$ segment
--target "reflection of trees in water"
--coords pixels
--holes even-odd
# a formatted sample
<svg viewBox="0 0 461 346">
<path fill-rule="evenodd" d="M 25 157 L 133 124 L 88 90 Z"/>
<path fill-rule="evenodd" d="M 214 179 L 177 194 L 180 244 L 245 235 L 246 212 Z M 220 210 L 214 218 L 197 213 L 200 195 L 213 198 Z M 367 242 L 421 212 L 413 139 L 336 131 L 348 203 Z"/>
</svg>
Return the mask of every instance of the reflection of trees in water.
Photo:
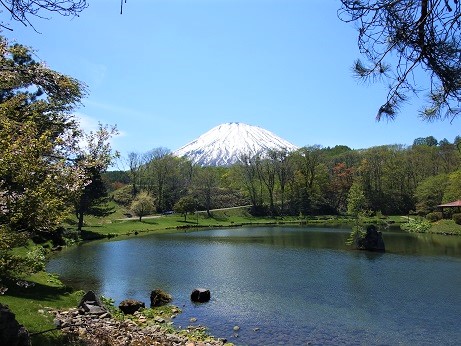
<svg viewBox="0 0 461 346">
<path fill-rule="evenodd" d="M 455 236 L 448 236 L 432 234 L 411 233 L 393 233 L 389 234 L 383 233 L 386 244 L 386 251 L 392 253 L 414 255 L 439 256 L 443 255 L 461 258 L 461 237 Z"/>
</svg>

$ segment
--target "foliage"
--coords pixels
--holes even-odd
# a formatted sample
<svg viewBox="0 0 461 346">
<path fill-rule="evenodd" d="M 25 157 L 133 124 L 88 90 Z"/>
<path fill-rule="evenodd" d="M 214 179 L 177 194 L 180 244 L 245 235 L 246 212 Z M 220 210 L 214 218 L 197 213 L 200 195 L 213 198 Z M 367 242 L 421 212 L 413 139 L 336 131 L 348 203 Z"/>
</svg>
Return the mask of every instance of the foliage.
<svg viewBox="0 0 461 346">
<path fill-rule="evenodd" d="M 358 46 L 368 63 L 357 60 L 354 66 L 354 71 L 357 77 L 363 80 L 385 80 L 390 85 L 386 100 L 377 113 L 378 121 L 383 116 L 394 119 L 401 103 L 407 99 L 409 93 L 420 94 L 421 87 L 415 77 L 416 73 L 425 73 L 426 81 L 425 86 L 429 93 L 426 107 L 421 112 L 421 116 L 425 119 L 453 118 L 460 113 L 459 102 L 461 95 L 461 69 L 459 54 L 461 48 L 459 18 L 461 14 L 461 3 L 456 0 L 424 0 L 420 1 L 404 0 L 391 1 L 387 0 L 368 0 L 364 1 L 348 0 L 341 0 L 342 5 L 338 12 L 339 18 L 346 22 L 355 22 L 358 30 Z"/>
<path fill-rule="evenodd" d="M 442 199 L 447 185 L 448 180 L 448 176 L 445 174 L 440 174 L 438 175 L 429 177 L 422 181 L 417 187 L 415 191 L 415 196 L 417 201 L 416 206 L 416 212 L 423 215 L 427 214 L 435 210 L 437 206 L 442 203 Z"/>
<path fill-rule="evenodd" d="M 445 203 L 451 202 L 456 200 L 461 199 L 461 170 L 458 170 L 453 172 L 448 175 L 448 180 L 446 183 L 446 187 L 444 191 L 443 198 L 442 202 Z"/>
<path fill-rule="evenodd" d="M 350 188 L 347 200 L 347 208 L 348 214 L 355 215 L 357 215 L 365 210 L 366 210 L 366 199 L 364 193 L 364 192 L 361 186 L 358 182 L 354 182 Z"/>
<path fill-rule="evenodd" d="M 429 213 L 426 215 L 426 219 L 432 222 L 438 221 L 442 219 L 443 219 L 443 213 L 441 212 L 434 212 L 436 211 Z"/>
<path fill-rule="evenodd" d="M 134 214 L 135 215 L 139 217 L 139 221 L 141 221 L 142 217 L 151 214 L 155 209 L 155 208 L 152 196 L 150 196 L 147 192 L 143 191 L 142 191 L 135 197 L 131 204 L 130 209 Z"/>
<path fill-rule="evenodd" d="M 454 213 L 452 216 L 453 221 L 454 221 L 456 224 L 461 225 L 461 213 Z"/>
<path fill-rule="evenodd" d="M 417 233 L 425 233 L 431 228 L 431 224 L 428 220 L 422 219 L 410 219 L 408 223 L 400 225 L 402 229 L 408 232 Z"/>
<path fill-rule="evenodd" d="M 357 225 L 353 227 L 351 232 L 349 236 L 346 241 L 346 245 L 351 246 L 355 247 L 353 248 L 358 248 L 358 243 L 359 245 L 360 240 L 364 238 L 366 234 L 364 227 L 360 225 Z"/>
<path fill-rule="evenodd" d="M 114 201 L 119 204 L 126 206 L 127 206 L 132 203 L 133 197 L 133 196 L 131 192 L 132 190 L 132 186 L 126 185 L 114 191 L 112 195 Z"/>
<path fill-rule="evenodd" d="M 113 161 L 113 160 L 119 156 L 117 152 L 113 153 L 109 142 L 110 138 L 118 133 L 115 127 L 110 128 L 99 124 L 99 129 L 95 132 L 91 132 L 85 136 L 85 141 L 86 147 L 81 149 L 76 160 L 76 164 L 83 170 L 88 180 L 87 184 L 83 188 L 75 202 L 75 210 L 78 221 L 78 231 L 82 230 L 84 219 L 84 215 L 106 216 L 114 211 L 108 204 L 109 200 L 106 185 L 102 179 L 102 175 Z"/>
<path fill-rule="evenodd" d="M 452 191 L 456 192 L 456 172 L 461 162 L 461 156 L 457 146 L 459 138 L 451 142 L 445 139 L 439 140 L 429 136 L 423 139 L 416 139 L 412 146 L 390 145 L 353 150 L 343 146 L 324 148 L 317 146 L 306 147 L 294 152 L 272 152 L 264 156 L 242 157 L 240 163 L 230 167 L 198 167 L 183 159 L 174 158 L 165 148 L 158 148 L 146 154 L 138 156 L 143 158 L 135 173 L 137 190 L 141 187 L 153 195 L 159 212 L 171 210 L 180 199 L 186 196 L 193 196 L 196 200 L 195 210 L 209 210 L 211 215 L 213 209 L 240 205 L 250 205 L 253 215 L 277 217 L 281 216 L 339 214 L 347 212 L 348 198 L 355 196 L 355 202 L 360 202 L 359 210 L 370 210 L 388 215 L 407 215 L 415 210 L 420 216 L 435 210 L 445 192 L 445 187 L 449 181 L 447 177 L 453 174 Z"/>
<path fill-rule="evenodd" d="M 29 49 L 16 44 L 11 46 L 5 40 L 0 38 L 0 121 L 0 224 L 7 224 L 11 230 L 33 232 L 48 231 L 61 221 L 68 210 L 73 195 L 84 185 L 83 173 L 80 168 L 69 165 L 68 158 L 75 152 L 79 133 L 77 125 L 70 112 L 80 100 L 84 92 L 83 86 L 75 80 L 51 70 L 33 60 Z"/>
<path fill-rule="evenodd" d="M 193 212 L 197 210 L 197 201 L 191 196 L 185 196 L 181 198 L 180 198 L 178 202 L 174 205 L 174 208 L 175 212 L 182 214 L 184 217 L 184 221 L 187 221 L 187 214 Z"/>
<path fill-rule="evenodd" d="M 82 167 L 72 164 L 78 152 L 78 144 L 81 134 L 72 112 L 86 92 L 84 86 L 73 78 L 60 74 L 33 60 L 31 50 L 18 44 L 10 45 L 5 39 L 0 38 L 0 226 L 3 240 L 2 245 L 2 267 L 5 268 L 5 260 L 9 267 L 8 272 L 3 271 L 3 275 L 14 275 L 18 276 L 30 273 L 32 269 L 40 269 L 42 256 L 37 252 L 31 254 L 28 258 L 20 260 L 11 254 L 12 246 L 18 246 L 28 237 L 35 237 L 53 232 L 69 213 L 73 201 L 88 181 Z"/>
</svg>

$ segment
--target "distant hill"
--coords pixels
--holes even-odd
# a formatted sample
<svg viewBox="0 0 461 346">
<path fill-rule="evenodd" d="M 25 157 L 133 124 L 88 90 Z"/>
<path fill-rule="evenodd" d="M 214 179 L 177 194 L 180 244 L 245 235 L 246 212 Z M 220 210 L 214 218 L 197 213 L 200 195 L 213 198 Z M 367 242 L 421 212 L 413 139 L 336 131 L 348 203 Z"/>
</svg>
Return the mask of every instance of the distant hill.
<svg viewBox="0 0 461 346">
<path fill-rule="evenodd" d="M 238 162 L 243 154 L 253 156 L 257 154 L 264 156 L 264 153 L 271 149 L 274 150 L 281 150 L 285 149 L 291 152 L 299 148 L 271 132 L 260 127 L 248 125 L 243 123 L 233 122 L 219 125 L 213 128 L 196 139 L 173 152 L 173 155 L 180 157 L 186 157 L 196 164 L 203 166 L 227 166 Z"/>
</svg>

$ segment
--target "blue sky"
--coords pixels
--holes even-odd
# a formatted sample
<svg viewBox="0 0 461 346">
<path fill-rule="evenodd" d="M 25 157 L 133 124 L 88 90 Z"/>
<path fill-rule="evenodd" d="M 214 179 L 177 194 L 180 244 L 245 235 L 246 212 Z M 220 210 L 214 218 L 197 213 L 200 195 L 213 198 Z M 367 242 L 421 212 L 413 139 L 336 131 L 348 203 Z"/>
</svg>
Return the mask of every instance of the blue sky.
<svg viewBox="0 0 461 346">
<path fill-rule="evenodd" d="M 417 117 L 424 100 L 413 97 L 395 121 L 375 121 L 376 111 L 385 100 L 386 88 L 379 84 L 363 84 L 353 78 L 351 68 L 353 61 L 360 56 L 356 45 L 357 35 L 353 25 L 344 23 L 337 18 L 338 0 L 128 0 L 121 16 L 119 0 L 89 0 L 90 5 L 77 19 L 53 15 L 50 20 L 31 19 L 39 33 L 18 23 L 13 25 L 14 32 L 2 32 L 9 39 L 33 47 L 36 51 L 36 58 L 45 61 L 50 68 L 77 78 L 88 85 L 89 95 L 83 101 L 83 106 L 76 111 L 83 119 L 83 127 L 90 128 L 99 122 L 117 125 L 121 135 L 114 139 L 113 145 L 123 156 L 132 151 L 143 153 L 158 146 L 174 150 L 193 140 L 213 127 L 225 122 L 241 122 L 262 127 L 299 146 L 314 145 L 328 146 L 345 145 L 357 149 L 386 144 L 411 144 L 415 138 L 433 136 L 439 140 L 445 138 L 451 141 L 460 133 L 460 120 L 426 123 Z"/>
</svg>

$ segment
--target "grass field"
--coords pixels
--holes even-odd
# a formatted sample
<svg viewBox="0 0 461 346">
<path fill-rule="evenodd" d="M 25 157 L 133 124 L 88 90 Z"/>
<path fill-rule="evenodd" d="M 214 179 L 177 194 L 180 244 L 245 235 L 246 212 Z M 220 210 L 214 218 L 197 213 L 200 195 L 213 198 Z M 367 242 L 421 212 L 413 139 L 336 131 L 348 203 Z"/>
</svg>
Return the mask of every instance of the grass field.
<svg viewBox="0 0 461 346">
<path fill-rule="evenodd" d="M 13 282 L 4 282 L 8 288 L 8 292 L 0 298 L 1 303 L 8 305 L 15 314 L 19 323 L 24 325 L 31 334 L 33 345 L 61 345 L 65 342 L 65 338 L 63 334 L 56 330 L 51 331 L 44 333 L 40 333 L 55 328 L 53 321 L 53 316 L 49 313 L 49 309 L 76 307 L 84 293 L 80 291 L 75 291 L 63 285 L 57 277 L 45 272 L 39 272 L 27 278 L 27 281 L 35 285 L 26 288 L 19 286 Z"/>
<path fill-rule="evenodd" d="M 93 217 L 86 217 L 82 235 L 83 239 L 95 239 L 103 237 L 113 237 L 137 235 L 148 233 L 163 233 L 174 232 L 182 229 L 195 228 L 224 227 L 235 227 L 247 225 L 280 225 L 284 224 L 301 225 L 323 225 L 338 226 L 342 225 L 353 224 L 353 219 L 345 217 L 331 216 L 303 217 L 295 217 L 291 216 L 281 217 L 254 217 L 249 214 L 246 207 L 232 208 L 212 211 L 209 217 L 206 212 L 200 212 L 193 214 L 189 214 L 185 219 L 184 215 L 177 214 L 163 215 L 153 215 L 148 217 L 144 217 L 140 222 L 138 218 L 119 218 L 113 217 L 101 219 Z"/>
</svg>

